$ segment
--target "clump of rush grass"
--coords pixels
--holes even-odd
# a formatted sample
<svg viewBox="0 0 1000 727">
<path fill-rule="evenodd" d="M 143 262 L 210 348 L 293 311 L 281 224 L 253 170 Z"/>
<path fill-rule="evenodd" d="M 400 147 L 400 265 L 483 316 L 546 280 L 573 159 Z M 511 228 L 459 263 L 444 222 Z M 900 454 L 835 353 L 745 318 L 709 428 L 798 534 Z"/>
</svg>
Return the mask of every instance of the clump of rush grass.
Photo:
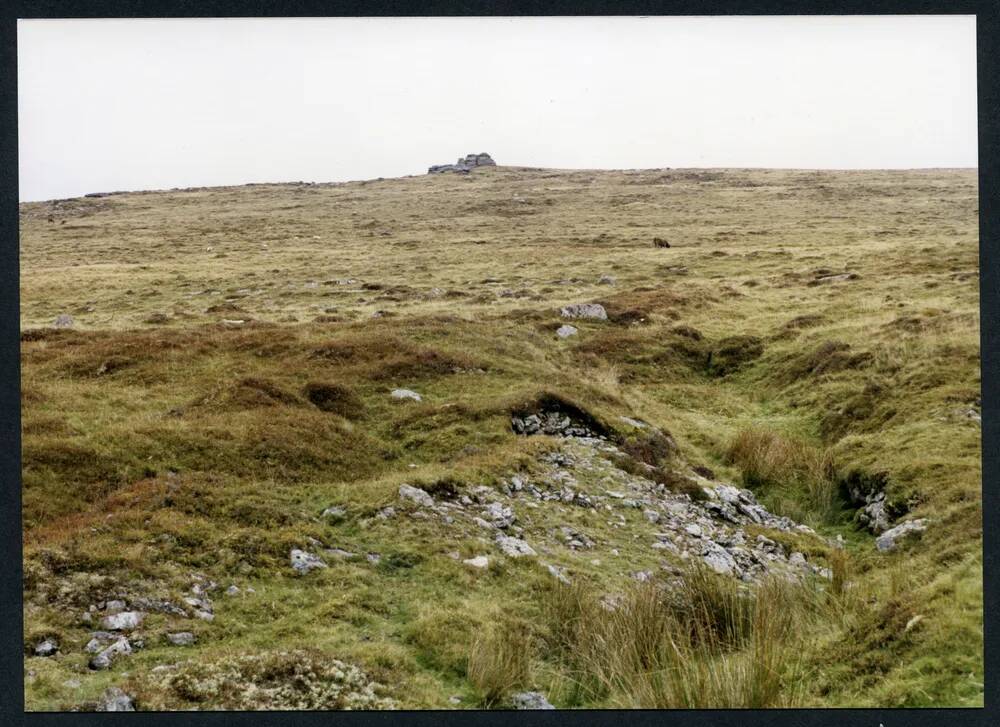
<svg viewBox="0 0 1000 727">
<path fill-rule="evenodd" d="M 798 664 L 795 643 L 803 622 L 815 613 L 808 586 L 775 579 L 752 588 L 702 569 L 690 569 L 677 590 L 667 592 L 646 583 L 635 587 L 612 609 L 603 607 L 595 594 L 578 585 L 558 585 L 548 593 L 543 605 L 550 656 L 560 660 L 588 701 L 602 700 L 609 705 L 627 708 L 760 708 L 793 706 L 800 699 L 795 687 Z"/>
<path fill-rule="evenodd" d="M 533 648 L 531 634 L 525 624 L 511 621 L 502 621 L 486 630 L 473 644 L 469 655 L 467 671 L 468 679 L 480 696 L 483 706 L 488 707 L 498 706 L 514 689 L 527 685 L 530 679 L 530 661 Z"/>
<path fill-rule="evenodd" d="M 724 461 L 741 469 L 743 483 L 749 488 L 757 490 L 777 511 L 794 519 L 815 524 L 833 522 L 839 511 L 839 497 L 832 457 L 828 451 L 799 438 L 789 437 L 765 428 L 753 427 L 740 431 L 731 441 L 724 453 Z"/>
</svg>

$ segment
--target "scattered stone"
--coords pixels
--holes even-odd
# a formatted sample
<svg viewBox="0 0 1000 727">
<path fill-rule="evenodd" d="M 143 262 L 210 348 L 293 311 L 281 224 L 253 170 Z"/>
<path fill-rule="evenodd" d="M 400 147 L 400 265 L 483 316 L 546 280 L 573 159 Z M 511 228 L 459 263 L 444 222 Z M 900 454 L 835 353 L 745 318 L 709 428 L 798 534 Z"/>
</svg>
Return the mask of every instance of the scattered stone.
<svg viewBox="0 0 1000 727">
<path fill-rule="evenodd" d="M 607 313 L 603 305 L 594 303 L 588 303 L 586 304 L 573 304 L 566 306 L 561 309 L 561 314 L 563 318 L 580 319 L 585 319 L 608 320 Z"/>
<path fill-rule="evenodd" d="M 194 615 L 198 618 L 205 621 L 209 622 L 213 621 L 215 617 L 213 613 L 203 610 L 195 610 Z"/>
<path fill-rule="evenodd" d="M 717 573 L 727 575 L 733 574 L 737 569 L 737 565 L 732 555 L 721 546 L 711 541 L 705 541 L 706 551 L 702 555 L 704 562 L 710 568 Z"/>
<path fill-rule="evenodd" d="M 861 279 L 859 274 L 851 272 L 841 274 L 825 275 L 820 275 L 810 282 L 810 285 L 826 284 L 836 282 L 851 281 Z"/>
<path fill-rule="evenodd" d="M 108 632 L 101 631 L 99 632 L 94 632 L 90 634 L 91 638 L 83 650 L 88 653 L 95 654 L 102 650 L 104 645 L 116 639 L 116 635 Z"/>
<path fill-rule="evenodd" d="M 638 429 L 646 429 L 648 425 L 646 423 L 636 419 L 624 416 L 619 416 L 620 421 Z"/>
<path fill-rule="evenodd" d="M 545 696 L 539 692 L 521 692 L 512 695 L 511 702 L 516 710 L 553 710 L 556 708 L 550 703 L 549 703 Z"/>
<path fill-rule="evenodd" d="M 137 628 L 143 621 L 145 614 L 137 611 L 128 611 L 110 615 L 102 619 L 101 624 L 103 628 L 112 631 L 128 631 Z"/>
<path fill-rule="evenodd" d="M 572 582 L 565 573 L 565 568 L 550 564 L 545 564 L 546 567 L 549 573 L 558 580 L 563 583 L 568 585 Z"/>
<path fill-rule="evenodd" d="M 879 536 L 876 541 L 876 546 L 879 552 L 888 552 L 894 550 L 903 540 L 924 532 L 927 526 L 927 520 L 924 518 L 904 522 L 891 529 L 886 531 Z"/>
<path fill-rule="evenodd" d="M 116 614 L 122 612 L 126 609 L 126 603 L 121 600 L 111 600 L 106 603 L 105 609 L 108 614 Z"/>
<path fill-rule="evenodd" d="M 507 556 L 515 558 L 526 556 L 533 556 L 537 555 L 536 551 L 523 540 L 513 537 L 498 534 L 496 541 L 499 548 Z"/>
<path fill-rule="evenodd" d="M 495 502 L 488 505 L 483 514 L 497 529 L 505 529 L 511 526 L 516 520 L 516 516 L 512 508 Z"/>
<path fill-rule="evenodd" d="M 655 524 L 659 522 L 661 517 L 659 513 L 653 510 L 647 510 L 642 511 L 644 515 L 649 522 Z"/>
<path fill-rule="evenodd" d="M 74 326 L 74 321 L 73 317 L 67 314 L 61 314 L 54 320 L 54 328 L 70 328 Z"/>
<path fill-rule="evenodd" d="M 49 657 L 54 655 L 59 651 L 58 642 L 52 638 L 47 638 L 35 646 L 34 652 L 36 656 L 45 657 Z"/>
<path fill-rule="evenodd" d="M 614 285 L 616 282 L 616 278 L 609 275 L 605 274 L 600 276 L 598 280 L 598 284 L 607 285 Z"/>
<path fill-rule="evenodd" d="M 393 399 L 400 400 L 410 400 L 419 402 L 422 401 L 421 395 L 411 390 L 405 389 L 394 389 L 390 395 Z"/>
<path fill-rule="evenodd" d="M 117 687 L 112 687 L 103 692 L 97 711 L 104 712 L 128 712 L 135 711 L 135 709 L 132 697 Z"/>
<path fill-rule="evenodd" d="M 422 489 L 405 484 L 399 486 L 399 497 L 402 499 L 408 499 L 423 507 L 434 507 L 434 500 L 427 492 Z"/>
<path fill-rule="evenodd" d="M 578 329 L 570 324 L 565 324 L 556 330 L 556 334 L 558 337 L 563 339 L 574 336 L 578 334 Z"/>
<path fill-rule="evenodd" d="M 343 560 L 351 560 L 357 557 L 357 554 L 337 547 L 324 550 L 324 553 L 329 556 Z"/>
<path fill-rule="evenodd" d="M 329 567 L 318 556 L 299 549 L 291 549 L 290 556 L 291 567 L 300 575 L 304 575 L 315 569 L 324 568 Z"/>
<path fill-rule="evenodd" d="M 240 593 L 240 589 L 235 585 L 230 585 L 225 592 L 228 596 L 235 596 Z"/>
<path fill-rule="evenodd" d="M 394 517 L 396 513 L 394 507 L 388 506 L 378 512 L 375 517 L 381 520 L 386 520 Z"/>
<path fill-rule="evenodd" d="M 486 569 L 489 565 L 489 560 L 487 556 L 483 555 L 461 561 L 466 565 L 476 569 Z"/>
<path fill-rule="evenodd" d="M 173 645 L 180 646 L 189 646 L 195 643 L 196 639 L 193 633 L 189 632 L 178 632 L 176 633 L 167 633 L 166 636 L 167 640 Z"/>
<path fill-rule="evenodd" d="M 321 516 L 331 522 L 341 522 L 346 516 L 346 508 L 339 506 L 331 506 L 323 510 Z"/>
<path fill-rule="evenodd" d="M 113 662 L 117 657 L 132 654 L 132 646 L 127 638 L 121 636 L 118 640 L 92 657 L 89 663 L 89 667 L 94 670 L 102 670 L 110 668 Z"/>
</svg>

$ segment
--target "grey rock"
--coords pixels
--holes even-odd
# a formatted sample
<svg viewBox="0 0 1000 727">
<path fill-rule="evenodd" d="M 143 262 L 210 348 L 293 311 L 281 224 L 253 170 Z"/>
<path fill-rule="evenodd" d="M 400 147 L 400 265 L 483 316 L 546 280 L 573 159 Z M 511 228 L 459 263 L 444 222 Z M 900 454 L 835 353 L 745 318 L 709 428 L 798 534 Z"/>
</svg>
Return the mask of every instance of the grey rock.
<svg viewBox="0 0 1000 727">
<path fill-rule="evenodd" d="M 620 416 L 619 418 L 622 422 L 627 424 L 635 428 L 642 429 L 646 429 L 648 425 L 646 423 L 636 419 L 624 416 Z"/>
<path fill-rule="evenodd" d="M 478 526 L 484 529 L 492 530 L 496 527 L 491 523 L 477 516 L 473 518 L 473 522 Z"/>
<path fill-rule="evenodd" d="M 410 400 L 419 402 L 422 401 L 421 395 L 409 389 L 395 389 L 389 394 L 393 399 L 400 400 Z"/>
<path fill-rule="evenodd" d="M 561 314 L 563 318 L 580 319 L 586 319 L 607 320 L 607 313 L 603 305 L 594 303 L 586 303 L 584 304 L 572 304 L 561 308 Z"/>
<path fill-rule="evenodd" d="M 58 651 L 58 642 L 52 638 L 47 638 L 35 646 L 34 650 L 35 656 L 47 657 L 55 655 Z"/>
<path fill-rule="evenodd" d="M 924 518 L 904 522 L 891 529 L 886 531 L 879 536 L 876 541 L 876 546 L 879 552 L 888 552 L 893 550 L 905 539 L 923 533 L 927 528 L 927 520 Z"/>
<path fill-rule="evenodd" d="M 660 521 L 660 514 L 656 511 L 646 509 L 643 513 L 646 518 L 649 522 L 654 524 Z"/>
<path fill-rule="evenodd" d="M 190 632 L 177 632 L 175 633 L 168 633 L 166 636 L 167 640 L 173 645 L 180 646 L 189 646 L 194 644 L 196 640 L 195 635 Z"/>
<path fill-rule="evenodd" d="M 69 328 L 73 327 L 74 323 L 73 317 L 67 314 L 61 314 L 54 320 L 54 327 L 59 328 Z"/>
<path fill-rule="evenodd" d="M 572 325 L 566 324 L 556 330 L 556 335 L 560 338 L 564 339 L 578 334 L 578 329 Z"/>
<path fill-rule="evenodd" d="M 434 500 L 427 492 L 422 489 L 404 484 L 399 487 L 398 491 L 400 499 L 408 499 L 423 507 L 434 507 Z"/>
<path fill-rule="evenodd" d="M 476 569 L 486 569 L 489 565 L 489 560 L 487 556 L 482 555 L 461 561 L 466 565 Z"/>
<path fill-rule="evenodd" d="M 806 558 L 802 553 L 798 551 L 791 553 L 788 559 L 789 564 L 794 566 L 803 567 L 807 566 Z"/>
<path fill-rule="evenodd" d="M 702 556 L 704 561 L 707 566 L 717 573 L 727 575 L 733 574 L 737 569 L 737 565 L 732 555 L 720 546 L 713 542 L 707 541 L 706 545 L 708 546 Z"/>
<path fill-rule="evenodd" d="M 609 285 L 614 285 L 616 282 L 616 278 L 612 276 L 606 274 L 601 276 L 598 280 L 598 284 Z"/>
<path fill-rule="evenodd" d="M 137 611 L 127 611 L 110 615 L 102 619 L 101 626 L 110 631 L 128 631 L 137 628 L 143 621 L 145 614 Z"/>
<path fill-rule="evenodd" d="M 395 516 L 396 512 L 394 508 L 389 505 L 378 512 L 375 517 L 381 520 L 386 520 L 391 518 Z"/>
<path fill-rule="evenodd" d="M 228 596 L 235 596 L 239 594 L 240 590 L 238 586 L 234 585 L 230 585 L 225 592 Z"/>
<path fill-rule="evenodd" d="M 460 173 L 467 173 L 475 168 L 485 166 L 496 166 L 495 162 L 488 153 L 473 153 L 461 158 L 454 164 L 432 165 L 428 170 L 428 174 L 434 174 L 451 172 Z"/>
<path fill-rule="evenodd" d="M 132 697 L 117 687 L 112 687 L 103 692 L 97 711 L 104 712 L 128 712 L 135 711 L 135 709 Z"/>
<path fill-rule="evenodd" d="M 499 534 L 496 539 L 497 544 L 501 551 L 506 555 L 514 558 L 537 555 L 535 550 L 523 540 L 516 538 Z"/>
<path fill-rule="evenodd" d="M 516 710 L 553 710 L 556 708 L 550 703 L 549 703 L 545 696 L 539 692 L 522 692 L 511 695 L 511 703 Z"/>
<path fill-rule="evenodd" d="M 500 529 L 505 529 L 511 526 L 516 520 L 516 516 L 513 509 L 509 506 L 494 502 L 489 504 L 483 513 L 484 517 L 488 519 L 494 526 Z"/>
<path fill-rule="evenodd" d="M 298 549 L 292 549 L 290 553 L 290 560 L 291 566 L 299 575 L 304 575 L 315 569 L 328 568 L 327 564 L 314 554 Z"/>
<path fill-rule="evenodd" d="M 117 657 L 132 654 L 132 646 L 128 639 L 124 637 L 120 637 L 119 639 L 92 657 L 89 663 L 90 668 L 94 670 L 101 670 L 110 668 L 113 662 Z"/>
<path fill-rule="evenodd" d="M 106 603 L 105 609 L 108 614 L 116 614 L 125 611 L 126 607 L 126 603 L 121 600 L 111 600 Z"/>
<path fill-rule="evenodd" d="M 549 564 L 545 564 L 546 568 L 551 575 L 561 582 L 568 585 L 572 582 L 565 573 L 565 569 L 555 565 Z"/>
<path fill-rule="evenodd" d="M 339 506 L 331 506 L 323 510 L 321 516 L 331 522 L 338 522 L 342 520 L 346 517 L 346 508 Z"/>
</svg>

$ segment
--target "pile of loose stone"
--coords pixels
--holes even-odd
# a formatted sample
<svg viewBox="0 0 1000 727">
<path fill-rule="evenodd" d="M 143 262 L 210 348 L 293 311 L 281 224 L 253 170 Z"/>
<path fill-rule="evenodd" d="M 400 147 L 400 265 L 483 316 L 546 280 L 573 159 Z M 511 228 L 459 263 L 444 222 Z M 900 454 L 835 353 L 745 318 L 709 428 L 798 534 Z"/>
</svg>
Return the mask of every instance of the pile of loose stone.
<svg viewBox="0 0 1000 727">
<path fill-rule="evenodd" d="M 193 574 L 190 594 L 182 599 L 183 605 L 169 600 L 140 596 L 115 598 L 93 604 L 80 615 L 81 624 L 92 626 L 96 620 L 100 629 L 90 632 L 84 651 L 91 655 L 88 666 L 93 670 L 106 670 L 121 657 L 128 656 L 146 645 L 148 637 L 141 629 L 149 613 L 154 612 L 183 619 L 198 619 L 209 622 L 214 619 L 213 606 L 209 593 L 219 588 L 218 584 L 199 574 Z M 169 630 L 162 634 L 167 643 L 176 646 L 190 646 L 196 642 L 195 633 L 182 630 Z M 47 638 L 35 646 L 35 656 L 55 656 L 61 649 L 55 638 Z M 230 596 L 239 595 L 240 589 L 232 584 L 224 592 Z"/>
<path fill-rule="evenodd" d="M 830 570 L 810 563 L 804 553 L 793 551 L 763 534 L 748 534 L 747 526 L 817 537 L 812 529 L 767 511 L 749 491 L 709 480 L 693 472 L 686 476 L 704 492 L 704 499 L 694 499 L 688 494 L 671 491 L 664 485 L 622 470 L 613 460 L 626 455 L 603 437 L 577 433 L 575 424 L 566 414 L 549 412 L 528 418 L 526 429 L 537 422 L 539 432 L 554 431 L 565 436 L 559 449 L 540 456 L 538 471 L 531 475 L 513 474 L 494 487 L 474 486 L 448 499 L 438 499 L 419 487 L 403 483 L 398 490 L 398 502 L 379 511 L 373 519 L 383 521 L 401 517 L 438 521 L 446 528 L 460 528 L 493 545 L 496 555 L 484 553 L 462 561 L 470 568 L 485 569 L 498 554 L 510 558 L 535 557 L 560 545 L 572 551 L 588 551 L 609 543 L 597 543 L 597 537 L 567 523 L 545 530 L 522 523 L 518 513 L 552 505 L 563 511 L 567 505 L 606 513 L 612 529 L 629 529 L 624 510 L 640 510 L 654 532 L 648 548 L 661 554 L 661 569 L 670 574 L 680 573 L 683 562 L 700 562 L 716 572 L 751 582 L 771 573 L 793 578 L 811 575 L 830 578 Z M 290 552 L 291 567 L 301 574 L 328 567 L 324 556 L 351 557 L 355 555 L 313 540 L 308 547 Z M 556 579 L 570 581 L 565 568 L 541 562 Z M 647 570 L 629 574 L 642 581 L 653 577 Z M 618 555 L 617 548 L 610 548 L 611 555 Z M 458 552 L 448 554 L 459 561 Z"/>
</svg>

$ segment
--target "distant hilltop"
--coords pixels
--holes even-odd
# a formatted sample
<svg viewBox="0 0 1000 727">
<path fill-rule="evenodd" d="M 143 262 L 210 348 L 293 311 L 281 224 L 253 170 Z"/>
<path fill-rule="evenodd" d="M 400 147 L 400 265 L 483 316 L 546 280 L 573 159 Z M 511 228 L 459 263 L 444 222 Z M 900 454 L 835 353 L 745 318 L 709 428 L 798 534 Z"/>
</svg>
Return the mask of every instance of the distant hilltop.
<svg viewBox="0 0 1000 727">
<path fill-rule="evenodd" d="M 477 154 L 469 154 L 462 158 L 460 157 L 455 164 L 436 165 L 429 167 L 428 172 L 430 174 L 449 172 L 468 173 L 475 167 L 484 166 L 496 166 L 495 162 L 488 153 L 481 153 Z"/>
</svg>

